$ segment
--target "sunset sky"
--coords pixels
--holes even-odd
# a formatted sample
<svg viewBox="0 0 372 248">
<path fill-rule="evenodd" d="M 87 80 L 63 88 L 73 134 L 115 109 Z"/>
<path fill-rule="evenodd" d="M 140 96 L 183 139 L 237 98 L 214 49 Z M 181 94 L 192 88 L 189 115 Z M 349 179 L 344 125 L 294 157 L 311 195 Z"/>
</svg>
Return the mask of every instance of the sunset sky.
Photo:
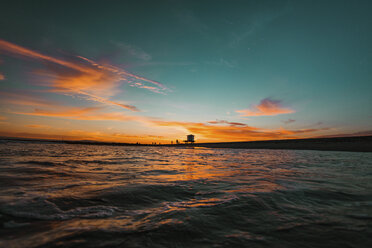
<svg viewBox="0 0 372 248">
<path fill-rule="evenodd" d="M 372 134 L 372 1 L 160 1 L 14 1 L 2 1 L 0 8 L 0 136 L 15 137 L 150 143 L 155 142 L 168 143 L 172 140 L 183 140 L 188 133 L 195 134 L 197 142 L 240 141 Z"/>
</svg>

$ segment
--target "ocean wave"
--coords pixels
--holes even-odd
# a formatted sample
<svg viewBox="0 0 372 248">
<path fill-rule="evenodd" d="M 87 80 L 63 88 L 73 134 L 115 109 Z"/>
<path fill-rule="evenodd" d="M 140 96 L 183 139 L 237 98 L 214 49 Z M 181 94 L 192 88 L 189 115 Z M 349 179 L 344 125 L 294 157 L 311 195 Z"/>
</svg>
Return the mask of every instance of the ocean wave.
<svg viewBox="0 0 372 248">
<path fill-rule="evenodd" d="M 194 149 L 151 147 L 123 147 L 71 145 L 63 144 L 14 143 L 0 145 L 0 221 L 2 225 L 0 246 L 9 247 L 107 247 L 304 247 L 339 247 L 343 246 L 358 247 L 369 247 L 372 241 L 370 228 L 372 199 L 371 154 L 346 153 L 306 151 L 285 151 L 214 149 Z"/>
<path fill-rule="evenodd" d="M 102 190 L 95 192 L 97 198 L 105 200 L 109 202 L 113 202 L 116 204 L 123 204 L 128 207 L 138 205 L 149 204 L 153 204 L 168 200 L 175 201 L 181 199 L 186 199 L 193 196 L 197 193 L 197 190 L 186 187 L 182 185 L 169 184 L 165 185 L 160 184 L 155 185 L 130 184 L 125 186 L 118 186 L 106 188 Z"/>
<path fill-rule="evenodd" d="M 30 164 L 35 165 L 48 166 L 52 167 L 57 166 L 64 166 L 65 164 L 57 162 L 45 161 L 39 161 L 31 160 L 29 161 L 20 161 L 16 164 Z"/>
<path fill-rule="evenodd" d="M 113 216 L 117 210 L 120 210 L 116 207 L 110 206 L 104 206 L 100 205 L 87 207 L 79 207 L 65 211 L 61 210 L 57 205 L 47 199 L 43 197 L 38 197 L 30 199 L 22 199 L 14 202 L 2 204 L 0 211 L 5 214 L 11 215 L 17 217 L 45 220 L 65 220 L 75 218 L 77 217 L 82 218 L 103 218 Z"/>
</svg>

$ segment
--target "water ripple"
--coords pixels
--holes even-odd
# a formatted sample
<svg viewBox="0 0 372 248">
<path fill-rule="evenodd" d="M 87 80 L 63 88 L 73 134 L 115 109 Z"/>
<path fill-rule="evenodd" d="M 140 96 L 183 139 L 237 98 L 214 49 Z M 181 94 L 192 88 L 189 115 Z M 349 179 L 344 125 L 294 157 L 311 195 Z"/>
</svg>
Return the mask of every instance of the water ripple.
<svg viewBox="0 0 372 248">
<path fill-rule="evenodd" d="M 372 216 L 372 154 L 366 153 L 270 150 L 198 149 L 155 147 L 128 147 L 49 144 L 22 142 L 1 142 L 0 147 L 0 225 L 0 247 L 7 247 L 248 247 L 369 247 L 372 242 L 371 220 Z"/>
</svg>

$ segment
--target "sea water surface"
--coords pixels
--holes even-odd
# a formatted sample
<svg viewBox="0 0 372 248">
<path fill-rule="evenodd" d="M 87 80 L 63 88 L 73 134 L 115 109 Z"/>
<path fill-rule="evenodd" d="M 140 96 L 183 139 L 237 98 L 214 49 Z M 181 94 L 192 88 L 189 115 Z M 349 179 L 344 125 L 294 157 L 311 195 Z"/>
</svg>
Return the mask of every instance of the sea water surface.
<svg viewBox="0 0 372 248">
<path fill-rule="evenodd" d="M 305 247 L 372 247 L 372 153 L 274 150 L 214 149 L 198 149 L 163 147 L 107 146 L 0 141 L 0 247 Z"/>
</svg>

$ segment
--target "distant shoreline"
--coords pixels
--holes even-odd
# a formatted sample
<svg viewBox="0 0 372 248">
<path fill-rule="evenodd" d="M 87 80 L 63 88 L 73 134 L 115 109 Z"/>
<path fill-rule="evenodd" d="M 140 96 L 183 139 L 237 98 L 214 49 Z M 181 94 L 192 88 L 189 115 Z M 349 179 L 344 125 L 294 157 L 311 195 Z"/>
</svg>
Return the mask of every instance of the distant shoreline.
<svg viewBox="0 0 372 248">
<path fill-rule="evenodd" d="M 85 141 L 58 140 L 36 139 L 1 137 L 0 140 L 18 141 L 27 142 L 43 142 L 56 143 L 71 144 L 94 145 L 126 146 L 141 146 L 174 147 L 194 147 L 217 148 L 251 149 L 275 149 L 298 150 L 311 150 L 334 151 L 368 152 L 372 152 L 372 136 L 358 136 L 356 137 L 347 137 L 325 138 L 294 139 L 280 140 L 259 141 L 237 142 L 226 142 L 206 143 L 184 144 L 163 144 L 159 145 L 145 144 L 121 143 L 109 142 Z"/>
<path fill-rule="evenodd" d="M 372 136 L 359 136 L 357 137 L 348 137 L 326 138 L 297 139 L 285 140 L 256 141 L 246 142 L 229 142 L 213 143 L 197 144 L 197 146 L 201 146 L 211 148 L 229 148 L 252 149 L 275 149 L 298 150 L 311 150 L 334 151 L 339 151 L 362 152 L 372 152 Z"/>
</svg>

